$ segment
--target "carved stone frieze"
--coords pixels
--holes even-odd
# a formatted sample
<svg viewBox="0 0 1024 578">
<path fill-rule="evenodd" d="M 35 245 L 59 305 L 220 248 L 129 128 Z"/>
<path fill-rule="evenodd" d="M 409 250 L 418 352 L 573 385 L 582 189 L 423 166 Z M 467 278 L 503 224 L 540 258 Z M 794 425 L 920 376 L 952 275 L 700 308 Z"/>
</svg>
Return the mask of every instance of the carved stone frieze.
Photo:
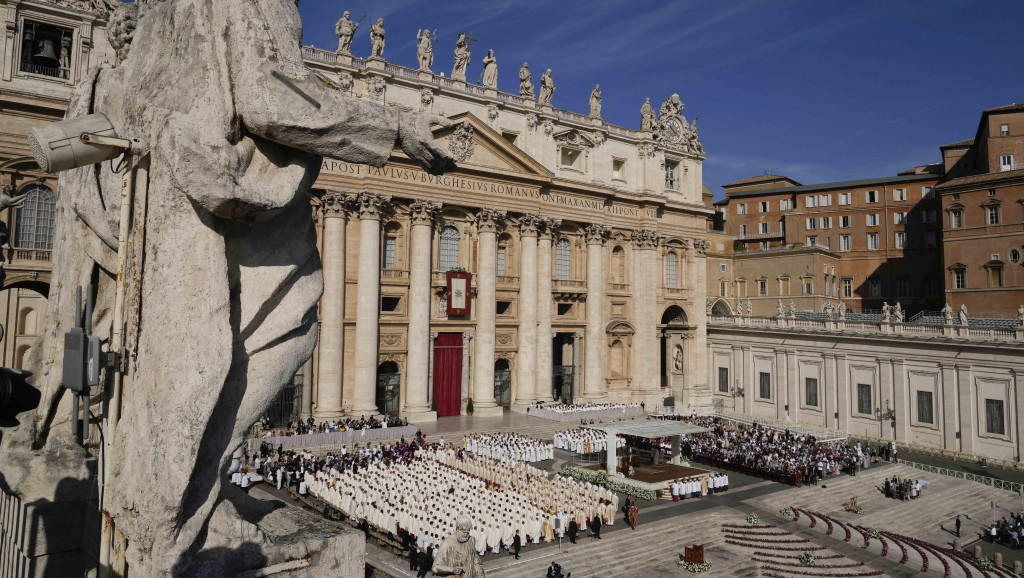
<svg viewBox="0 0 1024 578">
<path fill-rule="evenodd" d="M 434 100 L 434 95 L 433 91 L 429 88 L 421 88 L 420 98 L 421 110 L 428 110 L 430 107 Z"/>
<path fill-rule="evenodd" d="M 526 116 L 526 121 L 528 129 L 532 131 L 535 130 L 538 123 L 538 118 L 536 114 L 532 113 L 528 113 Z"/>
</svg>

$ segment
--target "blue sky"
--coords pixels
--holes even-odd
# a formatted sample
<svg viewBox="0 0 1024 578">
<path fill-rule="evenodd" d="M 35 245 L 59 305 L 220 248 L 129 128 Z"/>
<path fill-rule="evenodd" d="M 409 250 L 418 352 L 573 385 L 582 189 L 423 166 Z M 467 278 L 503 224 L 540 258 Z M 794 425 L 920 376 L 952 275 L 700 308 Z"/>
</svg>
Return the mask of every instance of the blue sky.
<svg viewBox="0 0 1024 578">
<path fill-rule="evenodd" d="M 609 0 L 350 0 L 301 0 L 305 43 L 333 49 L 338 45 L 332 26 L 345 9 L 356 19 L 367 14 L 353 44 L 353 53 L 364 58 L 370 52 L 369 25 L 383 16 L 388 37 L 385 58 L 414 68 L 417 28 L 438 29 L 433 70 L 450 73 L 457 33 L 470 30 L 481 42 L 474 43 L 467 78 L 478 79 L 487 49 L 494 49 L 499 65 L 499 90 L 518 92 L 517 70 L 523 61 L 529 61 L 537 83 L 543 69 L 551 68 L 557 85 L 553 105 L 586 114 L 589 93 L 596 82 L 603 86 L 603 117 L 609 122 L 638 129 L 640 107 L 647 96 L 656 105 L 676 91 L 685 103 L 687 119 L 696 117 L 708 157 L 704 164 L 704 182 L 720 197 L 722 184 L 771 171 L 807 184 L 890 175 L 912 166 L 939 161 L 939 145 L 974 136 L 982 109 L 1024 100 L 1024 34 L 1024 0 L 909 0 L 885 1 L 775 0 L 613 1 Z"/>
</svg>

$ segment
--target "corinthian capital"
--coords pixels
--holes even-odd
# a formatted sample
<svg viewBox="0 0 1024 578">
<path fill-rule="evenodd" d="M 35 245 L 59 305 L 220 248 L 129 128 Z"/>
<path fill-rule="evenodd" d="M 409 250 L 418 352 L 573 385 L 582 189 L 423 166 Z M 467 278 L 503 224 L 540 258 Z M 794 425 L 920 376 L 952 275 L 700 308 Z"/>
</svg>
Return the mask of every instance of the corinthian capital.
<svg viewBox="0 0 1024 578">
<path fill-rule="evenodd" d="M 659 243 L 659 237 L 656 231 L 653 231 L 648 229 L 632 230 L 631 238 L 635 247 L 639 249 L 656 249 Z"/>
<path fill-rule="evenodd" d="M 382 214 L 388 207 L 390 203 L 391 197 L 387 195 L 383 195 L 372 193 L 361 193 L 356 200 L 360 220 L 380 220 Z"/>
<path fill-rule="evenodd" d="M 533 214 L 522 214 L 519 220 L 520 233 L 522 237 L 536 237 L 538 234 L 538 229 L 543 227 L 542 219 L 539 215 Z"/>
<path fill-rule="evenodd" d="M 603 244 L 609 235 L 609 230 L 606 226 L 595 223 L 585 227 L 585 236 L 587 245 L 594 244 Z"/>
<path fill-rule="evenodd" d="M 409 205 L 411 221 L 413 225 L 432 225 L 440 208 L 440 204 L 426 201 L 416 201 Z"/>
<path fill-rule="evenodd" d="M 482 208 L 477 214 L 477 228 L 479 233 L 487 232 L 494 233 L 501 228 L 506 212 L 486 208 Z"/>
<path fill-rule="evenodd" d="M 335 191 L 327 191 L 321 198 L 321 206 L 324 218 L 343 217 L 348 207 L 349 201 L 345 194 Z"/>
</svg>

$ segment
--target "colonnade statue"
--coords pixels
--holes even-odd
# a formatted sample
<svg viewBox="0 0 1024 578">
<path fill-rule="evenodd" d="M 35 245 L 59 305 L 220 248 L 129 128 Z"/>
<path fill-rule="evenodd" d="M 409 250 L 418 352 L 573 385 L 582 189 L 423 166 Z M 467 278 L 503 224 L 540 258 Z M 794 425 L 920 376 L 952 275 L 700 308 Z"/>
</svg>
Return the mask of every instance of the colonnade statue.
<svg viewBox="0 0 1024 578">
<path fill-rule="evenodd" d="M 259 505 L 226 481 L 232 453 L 285 384 L 312 354 L 317 340 L 317 304 L 324 287 L 308 191 L 318 176 L 323 156 L 380 167 L 386 163 L 396 145 L 433 175 L 455 169 L 453 158 L 434 141 L 431 125 L 452 126 L 449 120 L 351 98 L 326 86 L 300 59 L 301 22 L 296 0 L 171 0 L 142 7 L 120 5 L 111 20 L 139 18 L 133 38 L 112 39 L 115 50 L 132 41 L 124 62 L 90 71 L 77 87 L 66 114 L 70 118 L 102 111 L 120 135 L 140 138 L 152 152 L 141 160 L 140 187 L 148 185 L 145 204 L 137 196 L 126 302 L 126 368 L 121 417 L 107 462 L 106 508 L 128 540 L 126 558 L 134 576 L 232 576 L 259 560 L 267 540 L 246 514 Z M 21 415 L 21 426 L 4 437 L 0 452 L 0 486 L 21 495 L 26 503 L 38 496 L 53 500 L 58 481 L 80 475 L 81 465 L 52 460 L 70 436 L 70 398 L 60 386 L 63 333 L 73 326 L 75 286 L 98 284 L 94 332 L 105 340 L 111 335 L 117 254 L 120 176 L 106 163 L 62 173 L 59 184 L 52 283 L 43 328 L 27 364 L 44 396 L 35 416 Z"/>
<path fill-rule="evenodd" d="M 459 576 L 465 578 L 485 578 L 485 574 L 475 543 L 475 539 L 471 537 L 472 521 L 466 517 L 459 517 L 456 521 L 456 530 L 454 534 L 446 538 L 441 544 L 431 570 L 436 576 Z"/>
</svg>

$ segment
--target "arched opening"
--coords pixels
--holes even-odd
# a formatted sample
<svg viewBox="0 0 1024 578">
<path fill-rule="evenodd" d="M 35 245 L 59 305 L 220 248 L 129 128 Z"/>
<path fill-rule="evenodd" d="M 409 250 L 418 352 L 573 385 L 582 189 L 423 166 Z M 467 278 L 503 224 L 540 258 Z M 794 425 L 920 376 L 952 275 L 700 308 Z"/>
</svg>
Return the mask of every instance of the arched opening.
<svg viewBox="0 0 1024 578">
<path fill-rule="evenodd" d="M 399 413 L 399 401 L 400 381 L 401 377 L 398 365 L 392 361 L 387 361 L 378 365 L 377 372 L 376 405 L 379 413 L 391 416 L 397 417 Z"/>
<path fill-rule="evenodd" d="M 732 311 L 726 301 L 721 299 L 716 301 L 713 305 L 711 312 L 712 316 L 732 316 Z"/>
<path fill-rule="evenodd" d="M 18 348 L 16 353 L 15 360 L 15 369 L 22 369 L 24 368 L 31 350 L 31 345 L 23 345 Z"/>
<path fill-rule="evenodd" d="M 443 228 L 440 233 L 439 270 L 446 271 L 459 267 L 460 259 L 460 234 L 458 229 L 454 226 L 448 225 Z"/>
<path fill-rule="evenodd" d="M 615 339 L 610 346 L 609 357 L 609 366 L 612 376 L 616 378 L 624 377 L 625 373 L 625 353 L 624 346 L 621 340 Z"/>
<path fill-rule="evenodd" d="M 684 338 L 688 335 L 690 328 L 687 315 L 684 309 L 677 305 L 671 305 L 664 312 L 661 318 L 663 329 L 660 333 L 659 346 L 661 387 L 683 384 L 687 362 L 687 356 Z"/>
<path fill-rule="evenodd" d="M 35 309 L 30 307 L 25 307 L 19 312 L 18 317 L 16 332 L 17 335 L 35 335 L 37 332 L 37 315 Z"/>
<path fill-rule="evenodd" d="M 505 359 L 497 359 L 494 364 L 494 397 L 497 404 L 506 409 L 509 409 L 511 404 L 511 370 L 509 361 Z"/>
<path fill-rule="evenodd" d="M 54 230 L 55 197 L 51 189 L 43 185 L 35 184 L 22 189 L 24 204 L 17 210 L 14 246 L 18 248 L 51 250 Z"/>
<path fill-rule="evenodd" d="M 672 305 L 664 311 L 661 321 L 662 325 L 679 326 L 685 327 L 688 326 L 688 318 L 684 310 L 679 305 Z"/>
</svg>

